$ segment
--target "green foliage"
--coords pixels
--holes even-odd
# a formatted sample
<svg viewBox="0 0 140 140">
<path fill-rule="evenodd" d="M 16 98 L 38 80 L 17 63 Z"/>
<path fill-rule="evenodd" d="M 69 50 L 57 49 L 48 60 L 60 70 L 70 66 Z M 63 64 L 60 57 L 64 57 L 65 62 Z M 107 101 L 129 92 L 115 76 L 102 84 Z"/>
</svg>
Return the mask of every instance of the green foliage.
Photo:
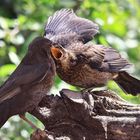
<svg viewBox="0 0 140 140">
<path fill-rule="evenodd" d="M 58 10 L 62 8 L 73 8 L 79 16 L 84 17 L 90 19 L 94 21 L 100 25 L 100 34 L 96 35 L 93 41 L 96 43 L 104 44 L 104 45 L 113 47 L 119 51 L 122 55 L 124 57 L 130 60 L 134 64 L 134 68 L 130 71 L 135 75 L 137 75 L 140 79 L 140 28 L 140 0 L 122 0 L 124 1 L 116 0 L 66 0 L 68 1 L 62 0 L 9 0 L 7 1 L 0 1 L 0 84 L 2 84 L 16 67 L 25 54 L 29 44 L 34 37 L 38 36 L 43 35 L 43 29 L 48 17 L 54 13 L 54 11 Z M 19 140 L 28 139 L 31 128 L 27 125 L 18 119 L 18 117 L 14 117 L 14 119 L 10 119 L 0 132 L 0 139 L 1 137 L 5 140 Z M 109 82 L 108 88 L 117 92 L 123 98 L 131 102 L 136 103 L 140 103 L 139 97 L 134 97 L 129 95 L 125 95 L 117 85 L 113 82 Z M 70 86 L 63 82 L 56 76 L 56 81 L 55 85 L 52 89 L 52 93 L 56 93 L 57 95 L 59 89 L 66 88 L 70 88 L 76 90 L 75 87 Z M 34 121 L 37 123 L 39 121 Z"/>
</svg>

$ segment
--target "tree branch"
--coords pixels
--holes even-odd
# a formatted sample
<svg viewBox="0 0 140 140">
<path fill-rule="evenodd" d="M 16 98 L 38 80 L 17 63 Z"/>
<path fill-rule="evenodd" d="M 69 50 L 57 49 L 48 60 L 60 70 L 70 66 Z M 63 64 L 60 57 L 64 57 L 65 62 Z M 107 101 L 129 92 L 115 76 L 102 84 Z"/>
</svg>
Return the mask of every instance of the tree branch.
<svg viewBox="0 0 140 140">
<path fill-rule="evenodd" d="M 44 125 L 47 133 L 42 132 L 44 135 L 45 139 L 52 140 L 103 140 L 107 139 L 114 140 L 126 140 L 130 139 L 132 140 L 136 140 L 140 139 L 140 106 L 131 104 L 128 103 L 119 97 L 114 92 L 110 91 L 102 91 L 87 93 L 83 93 L 74 92 L 69 90 L 63 89 L 60 93 L 62 97 L 50 95 L 44 98 L 39 105 L 39 107 L 32 111 L 31 114 L 37 117 Z M 32 135 L 31 140 L 43 140 L 43 136 L 36 139 L 36 136 L 42 135 L 40 133 L 36 132 Z"/>
</svg>

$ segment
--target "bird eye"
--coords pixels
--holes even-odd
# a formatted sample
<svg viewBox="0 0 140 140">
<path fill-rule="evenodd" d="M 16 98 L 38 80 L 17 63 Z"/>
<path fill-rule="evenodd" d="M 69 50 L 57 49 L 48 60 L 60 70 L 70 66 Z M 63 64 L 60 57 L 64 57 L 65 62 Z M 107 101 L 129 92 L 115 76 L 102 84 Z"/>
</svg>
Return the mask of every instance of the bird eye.
<svg viewBox="0 0 140 140">
<path fill-rule="evenodd" d="M 70 59 L 70 64 L 73 66 L 77 64 L 77 61 L 74 59 Z"/>
<path fill-rule="evenodd" d="M 85 60 L 85 56 L 82 54 L 78 54 L 77 57 L 78 61 L 81 61 Z"/>
</svg>

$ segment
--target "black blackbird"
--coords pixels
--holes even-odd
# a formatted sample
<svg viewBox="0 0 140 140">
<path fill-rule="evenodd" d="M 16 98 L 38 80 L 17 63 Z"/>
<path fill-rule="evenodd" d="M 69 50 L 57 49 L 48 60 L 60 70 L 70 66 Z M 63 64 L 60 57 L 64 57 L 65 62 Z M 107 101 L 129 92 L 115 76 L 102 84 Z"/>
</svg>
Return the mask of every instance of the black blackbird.
<svg viewBox="0 0 140 140">
<path fill-rule="evenodd" d="M 52 86 L 55 73 L 55 67 L 54 62 L 50 54 L 50 47 L 52 46 L 52 42 L 49 40 L 42 37 L 36 37 L 29 46 L 27 54 L 25 56 L 19 65 L 16 69 L 10 76 L 7 80 L 0 88 L 0 128 L 6 122 L 8 118 L 12 116 L 17 114 L 21 115 L 23 119 L 28 121 L 27 119 L 22 116 L 22 114 L 27 113 L 25 112 L 31 111 L 38 105 L 41 100 L 49 91 Z M 31 125 L 33 125 L 32 122 Z"/>
<path fill-rule="evenodd" d="M 81 18 L 77 17 L 72 10 L 64 9 L 57 12 L 51 17 L 49 19 L 47 24 L 45 28 L 45 37 L 50 39 L 62 46 L 54 47 L 51 48 L 52 55 L 55 61 L 56 65 L 56 70 L 61 79 L 72 85 L 77 86 L 83 88 L 87 88 L 100 87 L 105 85 L 109 80 L 113 80 L 127 93 L 134 95 L 140 94 L 140 81 L 133 77 L 129 75 L 126 71 L 131 65 L 128 61 L 121 57 L 121 56 L 117 51 L 112 48 L 108 48 L 101 45 L 96 45 L 90 42 L 89 42 L 98 31 L 98 26 L 92 22 L 88 20 Z"/>
</svg>

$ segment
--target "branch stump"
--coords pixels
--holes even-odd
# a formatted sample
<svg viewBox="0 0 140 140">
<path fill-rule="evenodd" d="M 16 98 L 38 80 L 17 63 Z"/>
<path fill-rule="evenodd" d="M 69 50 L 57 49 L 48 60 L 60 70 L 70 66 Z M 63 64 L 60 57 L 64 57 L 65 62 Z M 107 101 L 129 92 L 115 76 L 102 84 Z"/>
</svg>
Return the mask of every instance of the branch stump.
<svg viewBox="0 0 140 140">
<path fill-rule="evenodd" d="M 31 135 L 31 140 L 106 140 L 104 139 L 111 140 L 140 140 L 140 105 L 136 105 L 128 103 L 122 99 L 115 93 L 112 91 L 107 90 L 101 91 L 86 92 L 82 93 L 65 89 L 59 92 L 61 96 L 48 95 L 40 102 L 39 106 L 30 113 L 39 119 L 43 123 L 45 127 L 44 131 L 38 130 Z"/>
</svg>

